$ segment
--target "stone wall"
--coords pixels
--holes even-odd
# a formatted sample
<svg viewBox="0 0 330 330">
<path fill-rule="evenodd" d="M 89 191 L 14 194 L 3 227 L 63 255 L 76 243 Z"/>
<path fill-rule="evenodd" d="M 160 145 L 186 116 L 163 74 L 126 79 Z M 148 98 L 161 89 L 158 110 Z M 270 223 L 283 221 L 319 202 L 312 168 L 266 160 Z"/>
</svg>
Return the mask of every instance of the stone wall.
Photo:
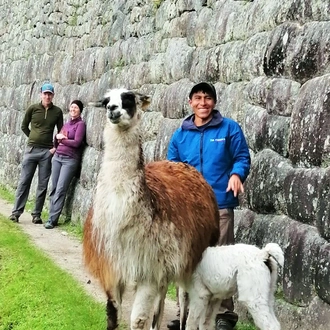
<svg viewBox="0 0 330 330">
<path fill-rule="evenodd" d="M 330 320 L 330 277 L 329 272 L 330 250 L 330 166 L 330 2 L 317 0 L 264 0 L 246 1 L 224 0 L 89 0 L 46 0 L 15 2 L 11 0 L 0 0 L 0 183 L 14 191 L 19 177 L 21 160 L 26 140 L 19 127 L 27 105 L 39 101 L 39 89 L 43 81 L 50 80 L 55 86 L 55 103 L 67 111 L 70 100 L 80 98 L 86 104 L 99 99 L 109 87 L 125 87 L 152 95 L 151 110 L 144 115 L 142 125 L 144 148 L 147 161 L 165 158 L 168 142 L 173 132 L 190 110 L 186 99 L 193 83 L 205 80 L 215 83 L 218 94 L 218 107 L 223 114 L 237 120 L 245 131 L 252 157 L 252 169 L 245 186 L 246 191 L 241 200 L 242 208 L 236 212 L 236 236 L 238 241 L 261 245 L 270 241 L 279 242 L 285 251 L 286 262 L 280 280 L 283 293 L 277 305 L 283 329 L 328 329 Z M 99 166 L 102 159 L 102 130 L 104 123 L 104 111 L 87 106 L 83 113 L 87 124 L 87 147 L 84 154 L 80 178 L 72 186 L 71 197 L 68 201 L 67 210 L 73 221 L 82 221 L 91 203 Z"/>
</svg>

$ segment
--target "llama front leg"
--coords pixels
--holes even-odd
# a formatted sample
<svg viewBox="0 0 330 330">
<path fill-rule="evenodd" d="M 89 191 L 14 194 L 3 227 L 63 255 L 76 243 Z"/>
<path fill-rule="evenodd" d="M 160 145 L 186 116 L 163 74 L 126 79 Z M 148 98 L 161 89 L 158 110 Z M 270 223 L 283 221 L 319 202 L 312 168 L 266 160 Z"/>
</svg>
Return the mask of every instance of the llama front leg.
<svg viewBox="0 0 330 330">
<path fill-rule="evenodd" d="M 215 323 L 216 315 L 218 311 L 221 304 L 222 300 L 216 299 L 210 299 L 209 297 L 209 303 L 206 310 L 205 311 L 201 316 L 199 324 L 199 330 L 213 330 L 215 327 Z"/>
<path fill-rule="evenodd" d="M 131 314 L 131 330 L 146 330 L 150 328 L 151 324 L 151 315 L 153 311 L 153 308 L 158 291 L 156 287 L 146 283 L 146 284 L 138 284 Z"/>
<path fill-rule="evenodd" d="M 107 330 L 113 330 L 117 328 L 118 326 L 118 319 L 120 319 L 121 315 L 121 310 L 122 296 L 125 288 L 123 284 L 122 283 L 118 283 L 118 284 L 112 291 L 110 290 L 106 290 L 107 298 L 106 312 L 107 316 Z"/>
<path fill-rule="evenodd" d="M 108 298 L 106 307 L 107 321 L 107 330 L 113 330 L 117 328 L 118 326 L 118 310 L 115 305 L 116 305 L 116 302 L 112 299 L 109 296 Z"/>
</svg>

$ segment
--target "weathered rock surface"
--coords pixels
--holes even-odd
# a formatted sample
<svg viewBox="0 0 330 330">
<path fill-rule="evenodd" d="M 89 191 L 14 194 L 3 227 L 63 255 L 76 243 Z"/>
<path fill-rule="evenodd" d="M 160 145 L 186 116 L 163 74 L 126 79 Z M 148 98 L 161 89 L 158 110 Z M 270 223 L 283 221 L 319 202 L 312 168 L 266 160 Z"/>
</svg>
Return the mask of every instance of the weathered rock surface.
<svg viewBox="0 0 330 330">
<path fill-rule="evenodd" d="M 218 93 L 218 107 L 223 114 L 237 120 L 245 131 L 252 157 L 252 169 L 246 183 L 241 210 L 237 211 L 236 240 L 261 245 L 270 241 L 279 242 L 285 251 L 286 261 L 280 281 L 283 292 L 278 308 L 283 329 L 328 329 L 330 321 L 329 265 L 330 215 L 330 86 L 330 2 L 317 0 L 249 1 L 221 0 L 63 0 L 53 1 L 45 0 L 16 2 L 1 0 L 0 5 L 0 183 L 14 191 L 18 180 L 26 139 L 19 128 L 27 105 L 39 101 L 39 88 L 43 81 L 50 80 L 55 86 L 55 103 L 67 111 L 70 100 L 80 98 L 85 104 L 84 115 L 87 125 L 87 146 L 84 153 L 81 175 L 72 185 L 65 212 L 74 221 L 83 221 L 92 200 L 99 167 L 102 160 L 104 111 L 87 105 L 90 101 L 97 101 L 109 87 L 127 87 L 152 95 L 152 102 L 142 121 L 142 135 L 146 161 L 165 159 L 170 136 L 190 110 L 187 100 L 190 88 L 196 82 L 208 80 L 214 83 Z M 33 180 L 31 198 L 35 187 Z"/>
</svg>

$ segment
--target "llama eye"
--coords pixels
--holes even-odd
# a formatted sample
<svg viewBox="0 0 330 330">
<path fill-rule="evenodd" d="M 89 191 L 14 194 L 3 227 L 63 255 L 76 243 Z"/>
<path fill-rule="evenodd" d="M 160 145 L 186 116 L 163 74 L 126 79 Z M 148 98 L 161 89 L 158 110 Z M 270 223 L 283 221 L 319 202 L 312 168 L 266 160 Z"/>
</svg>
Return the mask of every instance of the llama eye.
<svg viewBox="0 0 330 330">
<path fill-rule="evenodd" d="M 117 109 L 119 107 L 116 105 L 109 105 L 111 106 L 107 106 L 107 109 L 111 111 L 113 111 Z"/>
<path fill-rule="evenodd" d="M 108 97 L 103 99 L 101 105 L 102 103 L 102 107 L 103 105 L 106 109 L 108 104 L 109 104 L 110 100 L 110 98 Z"/>
</svg>

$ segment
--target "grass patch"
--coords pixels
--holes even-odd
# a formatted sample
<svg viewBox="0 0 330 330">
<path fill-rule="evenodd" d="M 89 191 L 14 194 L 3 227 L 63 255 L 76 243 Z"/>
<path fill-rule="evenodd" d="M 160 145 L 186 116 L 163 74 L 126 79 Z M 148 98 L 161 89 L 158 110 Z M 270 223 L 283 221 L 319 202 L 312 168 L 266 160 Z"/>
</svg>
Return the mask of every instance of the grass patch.
<svg viewBox="0 0 330 330">
<path fill-rule="evenodd" d="M 79 223 L 75 224 L 70 221 L 65 221 L 64 217 L 65 216 L 61 215 L 60 220 L 60 226 L 61 230 L 67 231 L 69 234 L 77 238 L 81 241 L 82 241 L 83 231 L 83 226 Z M 15 197 L 13 193 L 3 185 L 0 185 L 0 198 L 12 204 L 14 204 L 15 200 Z M 25 211 L 31 213 L 34 207 L 35 200 L 28 200 L 26 204 Z M 48 218 L 49 214 L 48 210 L 44 207 L 41 217 L 45 222 Z"/>
<path fill-rule="evenodd" d="M 175 284 L 171 283 L 170 284 L 168 288 L 167 294 L 167 298 L 175 301 L 177 300 L 176 297 L 176 288 Z"/>
<path fill-rule="evenodd" d="M 245 323 L 238 321 L 238 322 L 235 328 L 237 330 L 257 330 L 257 328 L 252 325 L 253 324 Z"/>
<path fill-rule="evenodd" d="M 60 230 L 63 230 L 69 233 L 70 235 L 75 237 L 79 239 L 80 242 L 82 242 L 83 234 L 83 226 L 79 223 L 66 222 L 64 223 L 59 223 L 59 226 Z"/>
<path fill-rule="evenodd" d="M 13 193 L 8 190 L 5 186 L 1 185 L 0 186 L 0 197 L 4 200 L 13 204 L 14 202 L 14 198 L 15 200 Z"/>
<path fill-rule="evenodd" d="M 0 185 L 0 198 L 10 203 L 10 204 L 14 204 L 15 200 L 15 196 L 13 192 L 12 192 L 4 186 L 2 185 Z M 32 212 L 34 208 L 35 202 L 34 200 L 28 200 L 25 206 L 25 212 L 31 213 Z M 48 211 L 44 210 L 43 209 L 41 216 L 42 219 L 47 219 L 48 217 Z"/>
<path fill-rule="evenodd" d="M 27 237 L 16 224 L 10 222 L 0 214 L 0 330 L 24 330 L 28 329 L 41 330 L 46 330 L 99 329 L 105 328 L 106 322 L 106 315 L 104 305 L 96 302 L 86 294 L 83 288 L 79 286 L 71 276 L 57 267 L 54 263 L 32 245 Z"/>
</svg>

